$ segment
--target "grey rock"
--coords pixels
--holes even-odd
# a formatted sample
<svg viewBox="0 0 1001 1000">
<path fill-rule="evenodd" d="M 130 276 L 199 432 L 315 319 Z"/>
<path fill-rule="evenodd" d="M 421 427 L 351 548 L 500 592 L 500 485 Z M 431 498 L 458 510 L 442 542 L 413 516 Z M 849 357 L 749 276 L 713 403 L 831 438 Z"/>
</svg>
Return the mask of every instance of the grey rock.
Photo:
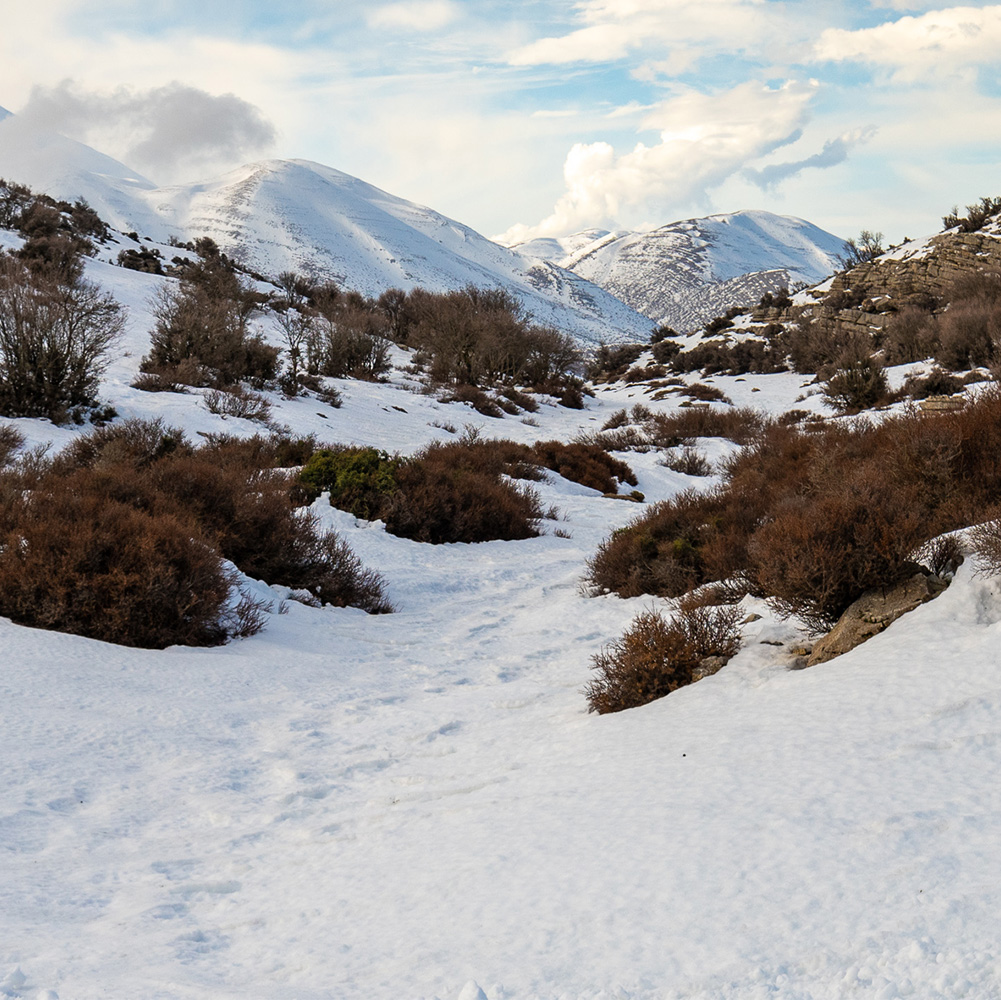
<svg viewBox="0 0 1001 1000">
<path fill-rule="evenodd" d="M 898 618 L 938 595 L 948 585 L 938 577 L 919 572 L 891 588 L 871 590 L 865 593 L 846 610 L 832 630 L 814 645 L 807 661 L 807 667 L 828 661 L 854 648 L 885 629 Z"/>
</svg>

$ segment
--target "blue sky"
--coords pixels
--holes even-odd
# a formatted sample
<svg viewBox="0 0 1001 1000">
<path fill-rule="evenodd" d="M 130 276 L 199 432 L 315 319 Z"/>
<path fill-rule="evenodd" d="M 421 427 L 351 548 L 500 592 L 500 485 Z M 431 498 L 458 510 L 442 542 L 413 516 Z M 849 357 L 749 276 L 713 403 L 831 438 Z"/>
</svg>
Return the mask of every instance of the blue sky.
<svg viewBox="0 0 1001 1000">
<path fill-rule="evenodd" d="M 974 3 L 951 7 L 919 0 L 577 0 L 305 0 L 278 10 L 273 3 L 178 0 L 45 0 L 5 12 L 0 51 L 0 104 L 118 156 L 160 183 L 197 179 L 241 162 L 273 155 L 319 160 L 472 225 L 489 236 L 556 235 L 591 227 L 648 227 L 707 212 L 759 208 L 804 217 L 843 236 L 874 228 L 893 240 L 932 232 L 950 207 L 1001 192 L 1001 5 Z"/>
</svg>

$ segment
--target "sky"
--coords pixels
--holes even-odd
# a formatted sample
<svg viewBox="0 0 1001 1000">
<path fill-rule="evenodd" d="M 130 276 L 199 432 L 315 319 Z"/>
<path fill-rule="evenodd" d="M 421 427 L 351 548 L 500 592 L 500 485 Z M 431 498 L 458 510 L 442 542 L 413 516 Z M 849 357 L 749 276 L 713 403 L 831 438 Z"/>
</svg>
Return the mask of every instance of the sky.
<svg viewBox="0 0 1001 1000">
<path fill-rule="evenodd" d="M 887 243 L 935 232 L 949 209 L 1001 193 L 1001 4 L 973 3 L 958 7 L 912 0 L 305 0 L 292 4 L 227 0 L 40 0 L 32 5 L 2 0 L 0 106 L 117 157 L 159 184 L 205 179 L 242 163 L 273 156 L 306 158 L 328 164 L 509 242 L 594 228 L 650 228 L 693 216 L 752 208 L 799 216 L 841 236 L 879 230 Z"/>
</svg>

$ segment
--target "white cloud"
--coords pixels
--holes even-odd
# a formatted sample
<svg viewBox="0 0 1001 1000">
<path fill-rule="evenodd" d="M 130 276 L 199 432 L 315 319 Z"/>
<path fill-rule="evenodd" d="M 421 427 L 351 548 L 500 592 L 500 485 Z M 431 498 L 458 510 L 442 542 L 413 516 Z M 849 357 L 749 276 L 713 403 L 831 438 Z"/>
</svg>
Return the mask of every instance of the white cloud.
<svg viewBox="0 0 1001 1000">
<path fill-rule="evenodd" d="M 783 3 L 766 4 L 761 0 L 701 0 L 700 4 L 686 0 L 586 0 L 578 5 L 579 17 L 586 25 L 564 35 L 539 39 L 509 54 L 510 64 L 522 66 L 582 62 L 605 62 L 622 58 L 634 50 L 653 47 L 659 50 L 661 60 L 657 65 L 675 72 L 692 64 L 698 55 L 689 48 L 693 44 L 716 51 L 723 49 L 743 50 L 762 42 L 771 34 L 769 26 L 783 25 L 783 33 L 788 34 L 794 23 L 785 18 Z M 671 54 L 662 58 L 665 45 Z"/>
<path fill-rule="evenodd" d="M 379 7 L 372 11 L 368 17 L 368 23 L 372 28 L 400 31 L 428 32 L 441 29 L 456 20 L 459 16 L 458 5 L 450 0 L 406 0 L 402 2 L 394 3 Z"/>
<path fill-rule="evenodd" d="M 752 161 L 797 138 L 817 85 L 790 82 L 775 90 L 756 83 L 746 83 L 716 96 L 693 92 L 669 100 L 648 118 L 647 125 L 660 130 L 660 142 L 652 147 L 640 143 L 630 152 L 619 156 L 607 142 L 576 143 L 567 155 L 564 170 L 566 189 L 549 216 L 536 226 L 516 225 L 501 237 L 501 242 L 513 242 L 543 236 L 556 236 L 591 227 L 636 224 L 642 214 L 668 219 L 670 210 L 708 200 L 708 192 Z"/>
<path fill-rule="evenodd" d="M 813 51 L 816 59 L 838 61 L 859 61 L 889 68 L 901 81 L 953 72 L 966 73 L 975 63 L 996 63 L 1001 45 L 1001 6 L 993 5 L 981 8 L 965 6 L 934 11 L 918 16 L 906 16 L 876 27 L 858 30 L 830 29 L 823 32 Z"/>
<path fill-rule="evenodd" d="M 254 106 L 230 93 L 218 96 L 176 82 L 142 91 L 122 86 L 107 94 L 87 90 L 67 80 L 54 87 L 35 87 L 19 116 L 24 126 L 38 126 L 105 149 L 113 149 L 123 161 L 160 181 L 183 178 L 193 171 L 234 166 L 271 148 L 276 139 L 275 129 Z"/>
</svg>

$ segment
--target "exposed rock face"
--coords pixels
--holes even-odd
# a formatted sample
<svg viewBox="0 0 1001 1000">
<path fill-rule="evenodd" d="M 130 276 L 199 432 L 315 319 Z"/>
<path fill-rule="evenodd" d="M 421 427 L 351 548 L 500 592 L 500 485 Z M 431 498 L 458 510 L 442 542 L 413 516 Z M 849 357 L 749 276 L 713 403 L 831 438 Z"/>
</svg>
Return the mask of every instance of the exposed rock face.
<svg viewBox="0 0 1001 1000">
<path fill-rule="evenodd" d="M 846 610 L 832 630 L 814 645 L 805 665 L 810 666 L 827 661 L 850 650 L 882 631 L 898 618 L 941 593 L 947 584 L 938 577 L 919 571 L 908 579 L 887 590 L 872 590 L 865 593 Z"/>
<path fill-rule="evenodd" d="M 1001 219 L 994 219 L 978 232 L 968 233 L 953 229 L 926 240 L 909 242 L 873 261 L 860 264 L 836 276 L 819 289 L 805 292 L 814 302 L 799 304 L 780 312 L 773 310 L 755 310 L 754 319 L 794 323 L 805 317 L 829 322 L 846 333 L 856 330 L 871 334 L 879 332 L 897 310 L 912 305 L 925 309 L 934 308 L 957 280 L 979 271 L 1001 272 Z"/>
</svg>

